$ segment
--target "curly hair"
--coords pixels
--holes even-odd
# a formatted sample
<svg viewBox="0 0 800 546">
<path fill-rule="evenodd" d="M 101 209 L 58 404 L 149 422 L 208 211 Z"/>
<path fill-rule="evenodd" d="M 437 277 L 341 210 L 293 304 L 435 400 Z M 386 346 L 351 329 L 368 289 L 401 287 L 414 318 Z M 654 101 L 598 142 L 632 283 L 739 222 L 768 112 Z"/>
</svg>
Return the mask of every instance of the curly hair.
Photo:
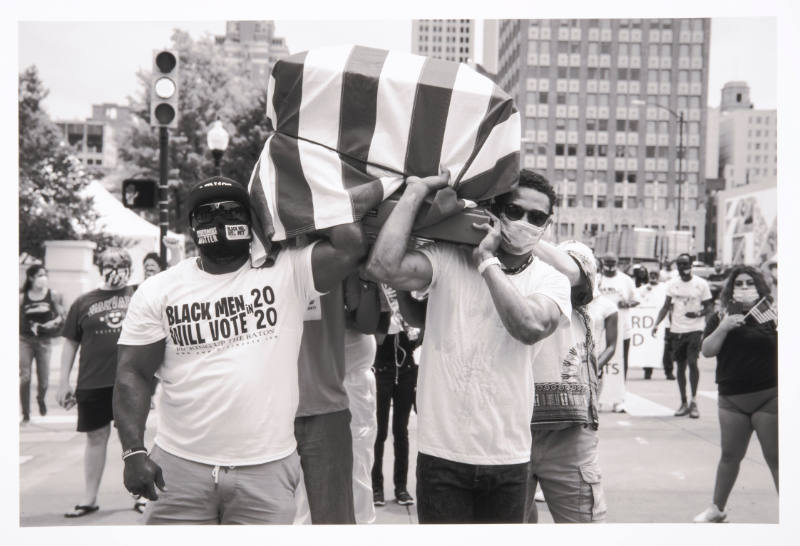
<svg viewBox="0 0 800 546">
<path fill-rule="evenodd" d="M 547 179 L 542 175 L 529 169 L 521 169 L 519 174 L 517 187 L 525 187 L 533 189 L 546 195 L 548 199 L 550 206 L 548 213 L 552 214 L 557 201 L 556 193 L 553 187 Z M 513 195 L 513 191 L 511 191 L 496 197 L 493 208 L 496 213 L 499 212 L 499 206 L 508 203 L 511 199 Z"/>
<path fill-rule="evenodd" d="M 132 262 L 129 252 L 125 248 L 112 247 L 108 247 L 100 254 L 97 260 L 98 268 L 102 270 L 104 265 L 113 265 L 119 267 L 124 267 L 131 268 Z"/>
<path fill-rule="evenodd" d="M 735 266 L 731 271 L 720 293 L 720 303 L 722 307 L 727 310 L 733 301 L 732 296 L 733 295 L 734 283 L 737 277 L 741 274 L 748 274 L 753 280 L 758 293 L 759 299 L 770 295 L 770 289 L 766 282 L 762 273 L 752 266 Z"/>
</svg>

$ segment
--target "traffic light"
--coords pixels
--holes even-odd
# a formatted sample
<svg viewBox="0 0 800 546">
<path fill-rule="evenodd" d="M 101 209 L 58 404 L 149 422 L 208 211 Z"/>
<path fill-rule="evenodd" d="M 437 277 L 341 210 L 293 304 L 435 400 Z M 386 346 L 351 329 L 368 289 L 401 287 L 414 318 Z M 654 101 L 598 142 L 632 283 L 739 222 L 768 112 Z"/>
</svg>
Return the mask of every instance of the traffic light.
<svg viewBox="0 0 800 546">
<path fill-rule="evenodd" d="M 151 81 L 151 96 L 150 125 L 154 127 L 162 127 L 177 128 L 179 87 L 178 82 L 178 53 L 170 50 L 156 50 L 153 55 L 153 67 Z"/>
<path fill-rule="evenodd" d="M 157 199 L 157 181 L 150 179 L 125 179 L 123 183 L 122 191 L 123 205 L 128 208 L 151 208 L 155 207 Z"/>
</svg>

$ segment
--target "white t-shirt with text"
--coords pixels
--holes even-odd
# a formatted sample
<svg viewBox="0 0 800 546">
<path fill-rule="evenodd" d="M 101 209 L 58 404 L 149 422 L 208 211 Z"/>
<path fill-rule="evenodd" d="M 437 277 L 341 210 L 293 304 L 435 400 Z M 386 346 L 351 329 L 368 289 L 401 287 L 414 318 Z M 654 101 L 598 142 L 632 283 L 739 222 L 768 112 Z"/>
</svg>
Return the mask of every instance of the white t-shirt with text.
<svg viewBox="0 0 800 546">
<path fill-rule="evenodd" d="M 679 276 L 671 280 L 666 284 L 666 295 L 671 298 L 672 306 L 670 329 L 671 333 L 684 333 L 705 330 L 705 317 L 691 318 L 685 316 L 688 311 L 699 312 L 703 309 L 702 302 L 713 298 L 712 297 L 708 281 L 693 274 L 691 279 L 685 282 Z"/>
<path fill-rule="evenodd" d="M 136 346 L 166 340 L 164 359 L 156 374 L 162 386 L 155 443 L 169 453 L 190 460 L 211 465 L 238 466 L 260 464 L 286 457 L 296 449 L 293 425 L 299 397 L 297 360 L 303 328 L 303 319 L 309 300 L 319 295 L 314 286 L 311 264 L 311 247 L 281 251 L 273 267 L 253 268 L 248 262 L 235 272 L 216 275 L 201 271 L 195 258 L 190 258 L 142 283 L 132 298 L 118 344 Z"/>
<path fill-rule="evenodd" d="M 477 465 L 517 464 L 529 461 L 531 441 L 530 426 L 534 401 L 534 378 L 531 364 L 542 344 L 526 345 L 512 337 L 503 325 L 485 281 L 471 262 L 469 252 L 445 243 L 438 243 L 421 249 L 433 266 L 433 277 L 430 287 L 417 391 L 418 425 L 418 448 L 420 452 L 456 462 Z M 528 267 L 509 278 L 523 298 L 539 293 L 553 300 L 561 312 L 561 324 L 569 324 L 571 312 L 569 280 L 542 260 L 535 259 Z"/>
<path fill-rule="evenodd" d="M 600 292 L 608 297 L 616 306 L 622 301 L 628 302 L 637 301 L 635 285 L 633 279 L 621 271 L 617 271 L 615 275 L 611 277 L 603 275 L 599 275 L 598 287 Z M 632 327 L 631 325 L 630 313 L 627 308 L 618 308 L 618 329 L 622 334 L 622 339 L 630 339 Z"/>
</svg>

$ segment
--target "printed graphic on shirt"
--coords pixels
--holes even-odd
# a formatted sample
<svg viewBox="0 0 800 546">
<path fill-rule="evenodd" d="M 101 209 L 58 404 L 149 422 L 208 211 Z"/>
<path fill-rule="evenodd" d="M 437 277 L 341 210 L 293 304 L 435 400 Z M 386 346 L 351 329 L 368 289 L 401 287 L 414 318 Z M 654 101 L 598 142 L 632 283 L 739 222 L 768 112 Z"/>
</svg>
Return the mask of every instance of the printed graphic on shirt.
<svg viewBox="0 0 800 546">
<path fill-rule="evenodd" d="M 562 361 L 561 366 L 561 380 L 565 383 L 576 383 L 587 380 L 581 376 L 581 367 L 588 359 L 586 347 L 585 343 L 581 342 L 571 346 L 567 354 Z"/>
<path fill-rule="evenodd" d="M 321 320 L 321 309 L 320 298 L 315 298 L 309 301 L 305 311 L 303 321 Z"/>
<path fill-rule="evenodd" d="M 105 328 L 100 327 L 94 332 L 97 334 L 119 334 L 131 297 L 128 294 L 124 296 L 114 296 L 107 299 L 96 302 L 90 306 L 86 314 L 86 318 L 93 318 L 105 326 Z"/>
<path fill-rule="evenodd" d="M 268 285 L 261 288 L 254 288 L 247 294 L 223 297 L 212 301 L 199 301 L 167 306 L 165 311 L 169 328 L 169 333 L 177 355 L 203 354 L 225 347 L 241 346 L 277 338 L 277 330 L 278 317 L 275 291 Z"/>
</svg>

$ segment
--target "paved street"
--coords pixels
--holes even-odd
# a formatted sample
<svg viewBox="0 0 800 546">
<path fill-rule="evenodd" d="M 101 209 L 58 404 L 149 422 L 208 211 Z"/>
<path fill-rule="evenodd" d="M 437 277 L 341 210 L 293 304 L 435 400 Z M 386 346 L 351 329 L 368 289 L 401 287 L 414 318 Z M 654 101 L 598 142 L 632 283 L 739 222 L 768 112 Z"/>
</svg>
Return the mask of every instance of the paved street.
<svg viewBox="0 0 800 546">
<path fill-rule="evenodd" d="M 619 523 L 651 522 L 672 523 L 688 522 L 710 503 L 719 448 L 719 431 L 716 413 L 716 392 L 713 378 L 714 360 L 702 360 L 699 402 L 700 420 L 671 416 L 679 401 L 675 382 L 665 380 L 661 371 L 655 371 L 653 380 L 644 381 L 640 369 L 630 369 L 628 384 L 627 414 L 601 413 L 600 447 L 603 478 L 608 504 L 608 521 Z M 33 417 L 31 423 L 20 428 L 20 523 L 21 527 L 67 525 L 125 525 L 138 523 L 139 514 L 132 510 L 133 501 L 122 487 L 121 449 L 115 433 L 110 442 L 106 469 L 98 500 L 100 512 L 70 521 L 62 514 L 76 504 L 83 488 L 83 435 L 74 431 L 76 412 L 59 409 L 55 401 L 55 391 L 58 383 L 60 346 L 54 350 L 48 405 L 50 412 L 46 418 Z M 757 441 L 753 439 L 728 504 L 728 520 L 735 523 L 778 523 L 778 498 Z M 416 511 L 394 503 L 390 479 L 386 477 L 387 506 L 377 509 L 377 524 L 416 523 Z M 416 420 L 413 413 L 410 428 L 412 456 L 410 463 L 409 489 L 414 495 L 415 487 Z M 391 437 L 387 441 L 384 476 L 392 476 Z M 540 503 L 541 522 L 552 522 L 545 506 Z M 152 425 L 147 432 L 146 444 L 152 445 Z M 151 413 L 150 425 L 155 424 Z"/>
</svg>

